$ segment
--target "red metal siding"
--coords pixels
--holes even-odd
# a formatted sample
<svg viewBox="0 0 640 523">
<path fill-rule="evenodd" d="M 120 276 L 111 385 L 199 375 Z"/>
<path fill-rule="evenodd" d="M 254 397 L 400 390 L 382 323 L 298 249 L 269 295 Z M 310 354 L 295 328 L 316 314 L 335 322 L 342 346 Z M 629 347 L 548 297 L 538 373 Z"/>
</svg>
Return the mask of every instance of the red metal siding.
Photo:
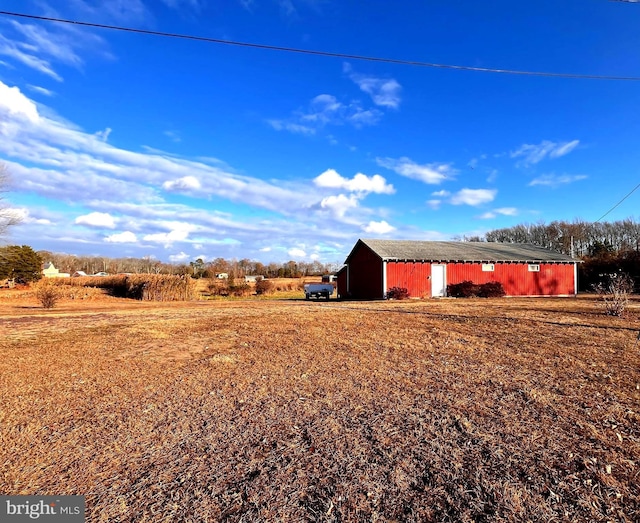
<svg viewBox="0 0 640 523">
<path fill-rule="evenodd" d="M 431 264 L 428 262 L 397 262 L 389 261 L 387 264 L 387 290 L 393 287 L 400 287 L 405 288 L 409 291 L 409 295 L 416 298 L 431 297 L 431 283 L 430 279 L 431 271 Z"/>
<path fill-rule="evenodd" d="M 478 284 L 493 281 L 501 282 L 508 296 L 546 296 L 569 295 L 575 294 L 574 281 L 574 264 L 537 264 L 541 267 L 539 272 L 529 272 L 527 263 L 494 263 L 495 272 L 483 272 L 481 263 L 448 263 L 447 268 L 447 284 L 453 284 L 468 280 Z"/>
<path fill-rule="evenodd" d="M 372 251 L 366 246 L 361 244 L 359 248 L 351 254 L 348 265 L 348 296 L 357 299 L 382 299 L 384 296 L 382 285 L 383 272 L 382 267 L 382 260 Z"/>
</svg>

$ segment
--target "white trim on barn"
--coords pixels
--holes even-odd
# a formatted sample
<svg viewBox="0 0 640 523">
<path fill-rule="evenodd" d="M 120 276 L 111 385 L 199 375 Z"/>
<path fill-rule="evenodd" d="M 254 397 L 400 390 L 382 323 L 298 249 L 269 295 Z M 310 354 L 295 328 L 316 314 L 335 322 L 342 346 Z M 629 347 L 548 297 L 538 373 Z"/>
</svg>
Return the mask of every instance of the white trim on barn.
<svg viewBox="0 0 640 523">
<path fill-rule="evenodd" d="M 388 289 L 387 288 L 387 262 L 383 261 L 382 282 L 383 294 L 386 298 Z"/>
</svg>

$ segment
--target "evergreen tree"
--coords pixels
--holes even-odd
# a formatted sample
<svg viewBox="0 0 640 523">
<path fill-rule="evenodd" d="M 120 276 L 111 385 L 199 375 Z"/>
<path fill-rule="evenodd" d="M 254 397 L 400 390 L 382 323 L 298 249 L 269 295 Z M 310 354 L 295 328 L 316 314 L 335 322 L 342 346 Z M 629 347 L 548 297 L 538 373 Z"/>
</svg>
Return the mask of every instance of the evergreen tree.
<svg viewBox="0 0 640 523">
<path fill-rule="evenodd" d="M 11 245 L 13 246 L 0 247 L 0 279 L 13 279 L 17 282 L 22 283 L 26 283 L 38 280 L 42 277 L 42 259 L 30 246 L 22 245 L 24 246 Z"/>
</svg>

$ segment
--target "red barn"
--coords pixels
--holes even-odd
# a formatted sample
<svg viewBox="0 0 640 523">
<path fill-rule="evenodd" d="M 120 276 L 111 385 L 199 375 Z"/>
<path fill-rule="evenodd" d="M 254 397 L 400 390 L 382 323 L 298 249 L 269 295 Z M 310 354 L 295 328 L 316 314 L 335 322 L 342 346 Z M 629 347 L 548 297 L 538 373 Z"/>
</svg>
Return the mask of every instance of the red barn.
<svg viewBox="0 0 640 523">
<path fill-rule="evenodd" d="M 388 290 L 394 287 L 402 287 L 408 290 L 411 297 L 446 297 L 446 286 L 469 280 L 477 284 L 496 281 L 502 284 L 508 296 L 568 296 L 577 294 L 577 261 L 571 257 L 529 244 L 514 244 L 487 242 L 447 242 L 380 240 L 364 240 L 360 239 L 349 254 L 342 269 L 338 274 L 338 296 L 342 298 L 365 299 L 384 299 Z"/>
</svg>

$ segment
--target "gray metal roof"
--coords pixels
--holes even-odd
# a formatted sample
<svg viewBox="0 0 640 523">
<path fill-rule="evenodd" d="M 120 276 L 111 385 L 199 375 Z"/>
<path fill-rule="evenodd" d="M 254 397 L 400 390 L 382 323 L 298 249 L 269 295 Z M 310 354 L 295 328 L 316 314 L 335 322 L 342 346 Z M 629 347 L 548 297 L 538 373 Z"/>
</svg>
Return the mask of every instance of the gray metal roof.
<svg viewBox="0 0 640 523">
<path fill-rule="evenodd" d="M 580 261 L 566 255 L 529 244 L 515 244 L 491 242 L 455 242 L 360 239 L 349 256 L 354 252 L 360 242 L 367 246 L 385 261 L 392 260 L 458 261 L 479 262 L 551 262 L 576 263 Z"/>
</svg>

